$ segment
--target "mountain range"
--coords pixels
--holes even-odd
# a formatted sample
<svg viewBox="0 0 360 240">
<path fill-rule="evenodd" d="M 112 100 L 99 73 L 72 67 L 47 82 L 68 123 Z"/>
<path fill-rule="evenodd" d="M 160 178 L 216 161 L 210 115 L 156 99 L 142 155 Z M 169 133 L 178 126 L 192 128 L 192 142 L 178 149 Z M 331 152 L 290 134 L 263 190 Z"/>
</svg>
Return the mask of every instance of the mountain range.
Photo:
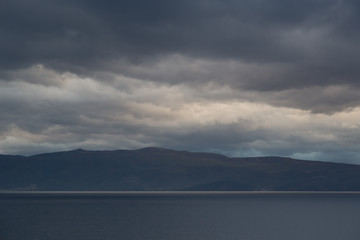
<svg viewBox="0 0 360 240">
<path fill-rule="evenodd" d="M 95 151 L 78 150 L 41 154 L 28 157 L 11 155 L 0 155 L 0 190 L 5 190 L 48 191 L 52 190 L 77 191 L 177 191 L 313 191 L 360 191 L 360 165 L 347 164 L 301 160 L 279 157 L 260 157 L 232 158 L 217 154 L 209 153 L 198 153 L 151 147 L 137 150 Z"/>
</svg>

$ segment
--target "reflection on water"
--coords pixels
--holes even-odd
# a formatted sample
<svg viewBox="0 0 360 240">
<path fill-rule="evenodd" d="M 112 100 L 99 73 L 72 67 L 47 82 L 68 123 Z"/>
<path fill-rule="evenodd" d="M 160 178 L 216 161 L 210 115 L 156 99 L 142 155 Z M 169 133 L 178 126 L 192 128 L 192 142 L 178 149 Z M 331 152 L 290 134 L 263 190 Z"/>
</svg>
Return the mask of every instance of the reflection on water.
<svg viewBox="0 0 360 240">
<path fill-rule="evenodd" d="M 63 197 L 30 197 L 0 198 L 0 240 L 62 240 L 66 239 L 87 240 L 111 240 L 115 239 L 138 240 L 169 240 L 176 239 L 183 240 L 202 239 L 211 240 L 215 239 L 224 240 L 229 239 L 242 240 L 360 240 L 360 196 L 338 195 L 333 194 L 323 195 L 271 194 L 267 195 L 208 195 L 204 196 L 182 195 L 173 195 L 163 196 L 142 194 L 138 196 L 131 195 L 111 196 Z"/>
</svg>

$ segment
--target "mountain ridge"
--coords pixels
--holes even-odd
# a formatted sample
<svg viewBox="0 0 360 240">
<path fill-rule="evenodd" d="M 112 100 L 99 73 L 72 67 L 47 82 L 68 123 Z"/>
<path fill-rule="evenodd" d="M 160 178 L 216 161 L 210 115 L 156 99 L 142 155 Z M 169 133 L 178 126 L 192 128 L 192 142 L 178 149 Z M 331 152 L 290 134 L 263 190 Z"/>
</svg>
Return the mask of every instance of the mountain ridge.
<svg viewBox="0 0 360 240">
<path fill-rule="evenodd" d="M 322 162 L 272 156 L 239 158 L 229 157 L 215 153 L 180 151 L 162 148 L 150 147 L 134 150 L 109 150 L 91 151 L 80 149 L 67 151 L 38 154 L 29 157 L 10 155 L 0 155 L 0 190 L 36 190 L 45 191 L 54 190 L 115 191 L 187 191 L 191 190 L 204 191 L 257 191 L 261 190 L 272 191 L 356 191 L 360 190 L 360 166 L 355 164 Z"/>
</svg>

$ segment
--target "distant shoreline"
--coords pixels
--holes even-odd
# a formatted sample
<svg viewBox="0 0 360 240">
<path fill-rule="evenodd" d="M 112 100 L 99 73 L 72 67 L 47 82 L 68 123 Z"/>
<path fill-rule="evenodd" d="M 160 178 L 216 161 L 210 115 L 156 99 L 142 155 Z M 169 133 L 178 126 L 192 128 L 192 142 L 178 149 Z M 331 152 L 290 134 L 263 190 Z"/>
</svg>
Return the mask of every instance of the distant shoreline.
<svg viewBox="0 0 360 240">
<path fill-rule="evenodd" d="M 0 197 L 3 196 L 177 196 L 175 195 L 184 196 L 223 196 L 230 195 L 228 196 L 245 195 L 310 195 L 360 195 L 360 191 L 12 191 L 7 190 L 5 191 L 0 191 Z"/>
</svg>

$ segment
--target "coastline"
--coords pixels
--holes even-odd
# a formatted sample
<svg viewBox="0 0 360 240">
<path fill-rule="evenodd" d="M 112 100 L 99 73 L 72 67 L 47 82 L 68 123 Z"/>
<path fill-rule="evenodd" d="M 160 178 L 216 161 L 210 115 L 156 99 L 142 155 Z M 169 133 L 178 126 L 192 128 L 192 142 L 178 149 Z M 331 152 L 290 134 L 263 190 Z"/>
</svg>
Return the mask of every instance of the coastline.
<svg viewBox="0 0 360 240">
<path fill-rule="evenodd" d="M 360 191 L 22 191 L 0 190 L 0 197 L 15 196 L 58 196 L 70 196 L 68 197 L 75 196 L 73 197 L 80 196 L 84 197 L 89 196 L 107 196 L 111 197 L 122 196 L 256 196 L 279 195 L 312 195 L 316 196 L 327 195 L 360 195 Z"/>
</svg>

